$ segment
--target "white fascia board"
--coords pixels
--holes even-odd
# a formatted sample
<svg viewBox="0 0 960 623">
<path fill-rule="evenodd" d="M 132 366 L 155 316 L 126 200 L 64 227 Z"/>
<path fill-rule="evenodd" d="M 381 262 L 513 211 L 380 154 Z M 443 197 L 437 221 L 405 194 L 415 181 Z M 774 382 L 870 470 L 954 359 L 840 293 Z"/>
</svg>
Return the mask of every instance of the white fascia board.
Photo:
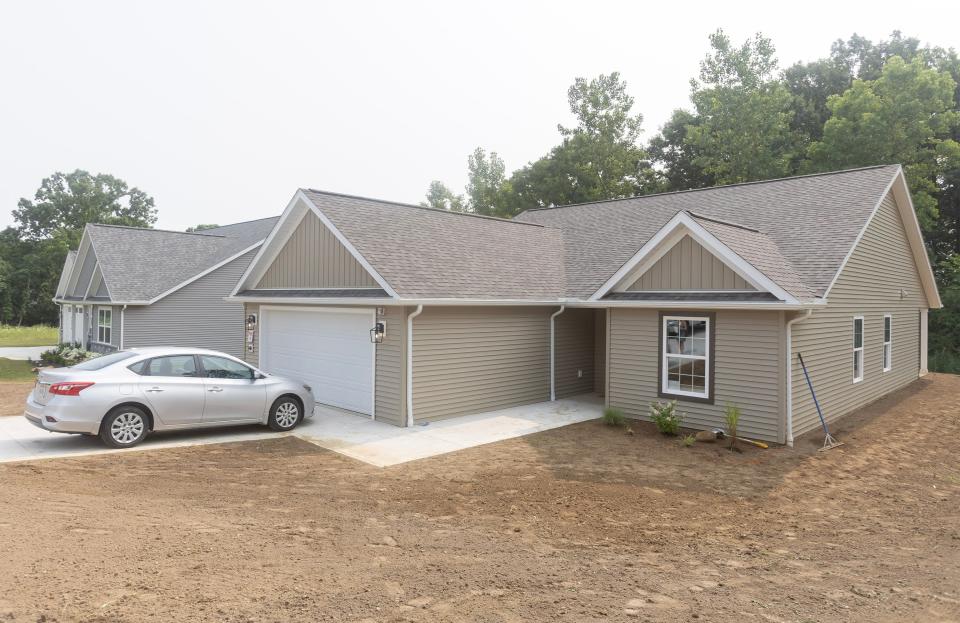
<svg viewBox="0 0 960 623">
<path fill-rule="evenodd" d="M 125 303 L 128 304 L 144 304 L 148 305 L 156 302 L 224 266 L 248 253 L 263 244 L 264 240 L 261 240 L 197 274 L 181 283 L 153 298 L 143 303 Z"/>
<path fill-rule="evenodd" d="M 927 301 L 930 308 L 942 308 L 943 306 L 923 239 L 922 233 L 902 167 L 898 166 L 897 170 L 892 178 L 881 194 L 865 224 L 861 229 L 822 297 L 827 299 L 829 295 L 875 217 L 888 194 L 892 191 L 917 268 Z"/>
<path fill-rule="evenodd" d="M 588 300 L 595 301 L 599 300 L 622 282 L 626 281 L 636 269 L 648 268 L 665 254 L 685 235 L 689 235 L 706 249 L 759 290 L 767 291 L 788 304 L 799 304 L 798 299 L 786 291 L 751 264 L 742 258 L 698 223 L 686 211 L 680 211 L 673 217 L 629 260 Z"/>
<path fill-rule="evenodd" d="M 328 305 L 359 306 L 396 306 L 405 304 L 397 299 L 389 298 L 330 298 L 251 296 L 232 295 L 223 298 L 225 302 L 253 303 L 282 306 L 293 305 Z"/>
<path fill-rule="evenodd" d="M 55 294 L 56 297 L 61 297 L 66 295 L 66 286 L 68 285 L 77 256 L 77 252 L 68 250 L 68 252 L 65 258 L 61 274 Z M 73 258 L 71 261 L 71 252 L 73 254 Z"/>
</svg>

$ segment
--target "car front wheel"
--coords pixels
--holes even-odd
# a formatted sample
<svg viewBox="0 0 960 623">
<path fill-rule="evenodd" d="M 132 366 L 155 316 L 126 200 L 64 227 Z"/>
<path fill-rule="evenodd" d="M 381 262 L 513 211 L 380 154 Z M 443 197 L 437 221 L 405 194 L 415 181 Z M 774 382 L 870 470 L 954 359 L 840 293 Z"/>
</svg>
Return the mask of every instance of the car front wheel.
<svg viewBox="0 0 960 623">
<path fill-rule="evenodd" d="M 301 418 L 302 412 L 301 406 L 296 399 L 289 397 L 281 397 L 275 401 L 271 407 L 268 424 L 271 429 L 277 431 L 288 431 L 293 429 L 299 422 Z"/>
<path fill-rule="evenodd" d="M 126 448 L 134 446 L 141 442 L 146 436 L 148 432 L 148 420 L 145 412 L 141 408 L 129 406 L 130 407 L 120 407 L 112 411 L 105 417 L 101 426 L 100 435 L 101 439 L 106 445 L 116 448 Z"/>
</svg>

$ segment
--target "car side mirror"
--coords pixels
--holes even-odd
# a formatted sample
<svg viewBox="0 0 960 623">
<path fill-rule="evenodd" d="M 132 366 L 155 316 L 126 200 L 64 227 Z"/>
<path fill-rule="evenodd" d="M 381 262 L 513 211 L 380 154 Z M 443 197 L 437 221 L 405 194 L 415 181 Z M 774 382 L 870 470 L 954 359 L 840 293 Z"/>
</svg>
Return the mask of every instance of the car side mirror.
<svg viewBox="0 0 960 623">
<path fill-rule="evenodd" d="M 262 380 L 267 378 L 268 377 L 264 374 L 260 372 L 255 372 L 254 375 L 254 380 Z"/>
</svg>

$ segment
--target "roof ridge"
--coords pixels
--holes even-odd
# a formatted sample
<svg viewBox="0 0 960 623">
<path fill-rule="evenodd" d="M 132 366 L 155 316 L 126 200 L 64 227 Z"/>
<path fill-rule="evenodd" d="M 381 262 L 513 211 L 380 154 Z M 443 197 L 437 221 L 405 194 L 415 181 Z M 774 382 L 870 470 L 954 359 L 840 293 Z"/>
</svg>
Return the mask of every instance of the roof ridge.
<svg viewBox="0 0 960 623">
<path fill-rule="evenodd" d="M 477 214 L 473 213 L 439 209 L 420 205 L 388 200 L 380 199 L 357 195 L 320 190 L 308 187 L 302 190 L 304 190 L 314 193 L 361 200 L 401 207 L 418 209 L 443 214 L 447 214 L 477 218 L 494 221 L 522 225 L 529 225 L 543 228 L 545 225 L 534 223 L 528 223 L 507 218 L 497 217 Z"/>
<path fill-rule="evenodd" d="M 280 216 L 273 216 L 269 217 L 262 217 L 257 219 L 253 219 L 220 225 L 216 225 L 216 227 L 212 227 L 209 229 L 218 229 L 228 227 L 256 222 L 266 220 L 274 219 L 278 219 Z M 186 233 L 202 233 L 207 230 L 202 230 L 198 232 L 183 232 Z"/>
<path fill-rule="evenodd" d="M 207 234 L 202 232 L 189 232 L 174 230 L 152 228 L 100 223 L 87 223 L 87 226 L 112 228 L 134 230 L 150 232 L 156 232 L 189 235 L 194 235 L 221 238 L 228 238 L 226 236 L 215 234 Z"/>
<path fill-rule="evenodd" d="M 615 198 L 561 205 L 526 209 L 518 215 L 528 212 L 543 211 L 621 201 L 636 200 L 648 198 L 707 191 L 736 187 L 758 185 L 791 180 L 842 174 L 888 167 L 901 167 L 900 163 L 875 165 L 830 171 L 752 181 L 673 191 L 654 193 L 643 195 L 636 195 L 629 197 Z"/>
<path fill-rule="evenodd" d="M 756 233 L 763 233 L 758 229 L 734 222 L 723 220 L 718 218 L 702 215 L 689 210 L 683 210 L 691 216 L 698 220 L 703 220 L 737 228 Z"/>
</svg>

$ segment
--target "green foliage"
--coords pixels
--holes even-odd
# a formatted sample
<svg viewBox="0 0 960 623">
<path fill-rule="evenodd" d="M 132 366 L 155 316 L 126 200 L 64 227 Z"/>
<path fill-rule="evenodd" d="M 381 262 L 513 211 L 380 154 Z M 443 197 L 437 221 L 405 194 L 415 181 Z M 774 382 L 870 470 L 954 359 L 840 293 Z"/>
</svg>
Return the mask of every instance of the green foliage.
<svg viewBox="0 0 960 623">
<path fill-rule="evenodd" d="M 694 445 L 696 441 L 695 435 L 687 435 L 681 439 L 681 442 L 684 447 L 690 447 Z"/>
<path fill-rule="evenodd" d="M 738 425 L 741 412 L 739 407 L 734 404 L 728 403 L 725 408 L 725 419 L 726 429 L 725 433 L 730 437 L 730 449 L 734 449 L 736 446 L 738 431 Z"/>
<path fill-rule="evenodd" d="M 960 374 L 960 352 L 953 350 L 941 349 L 941 350 L 930 352 L 928 356 L 928 367 L 930 371 L 935 372 L 955 374 Z"/>
<path fill-rule="evenodd" d="M 199 224 L 192 227 L 188 227 L 186 230 L 187 233 L 200 232 L 206 230 L 213 229 L 221 226 L 217 224 Z"/>
<path fill-rule="evenodd" d="M 491 152 L 488 157 L 482 148 L 478 147 L 468 158 L 468 181 L 466 189 L 468 200 L 466 211 L 480 215 L 505 217 L 510 216 L 507 199 L 508 189 L 505 174 L 505 166 L 503 161 L 496 152 Z"/>
<path fill-rule="evenodd" d="M 0 358 L 0 382 L 29 382 L 35 380 L 36 375 L 33 371 L 33 366 L 29 361 L 17 360 L 13 360 L 5 358 Z"/>
<path fill-rule="evenodd" d="M 609 407 L 604 409 L 603 414 L 603 423 L 609 426 L 620 427 L 625 425 L 626 421 L 625 416 L 620 409 Z"/>
<path fill-rule="evenodd" d="M 57 327 L 46 325 L 22 326 L 0 325 L 0 347 L 6 347 L 17 346 L 21 347 L 44 346 L 56 344 L 59 338 L 59 332 Z"/>
<path fill-rule="evenodd" d="M 444 184 L 440 181 L 434 180 L 430 184 L 425 201 L 420 202 L 420 206 L 436 209 L 461 212 L 466 211 L 466 204 L 462 195 L 456 195 Z"/>
<path fill-rule="evenodd" d="M 100 354 L 82 349 L 78 343 L 73 344 L 59 344 L 54 348 L 41 353 L 40 360 L 42 364 L 50 366 L 71 366 L 96 357 Z"/>
<path fill-rule="evenodd" d="M 676 436 L 679 432 L 682 420 L 682 414 L 677 411 L 677 401 L 673 400 L 666 402 L 658 401 L 650 404 L 650 408 L 651 416 L 658 431 L 665 435 Z"/>
</svg>

